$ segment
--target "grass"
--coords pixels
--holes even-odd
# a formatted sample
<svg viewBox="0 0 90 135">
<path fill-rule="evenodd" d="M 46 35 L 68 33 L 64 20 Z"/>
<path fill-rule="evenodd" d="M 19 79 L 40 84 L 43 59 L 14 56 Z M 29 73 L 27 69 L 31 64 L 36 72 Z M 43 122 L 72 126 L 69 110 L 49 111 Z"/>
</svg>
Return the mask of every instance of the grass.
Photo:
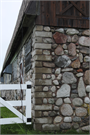
<svg viewBox="0 0 90 135">
<path fill-rule="evenodd" d="M 36 131 L 33 129 L 33 125 L 27 125 L 23 123 L 24 124 L 16 124 L 2 125 L 1 128 L 1 134 L 89 134 L 89 132 L 83 132 L 77 133 L 76 130 L 73 129 L 61 131 L 55 131 L 57 132 L 54 131 L 50 132 L 44 131 L 46 132 Z M 18 117 L 14 114 L 9 110 L 5 107 L 2 107 L 1 110 L 1 117 L 3 118 L 16 117 Z"/>
</svg>

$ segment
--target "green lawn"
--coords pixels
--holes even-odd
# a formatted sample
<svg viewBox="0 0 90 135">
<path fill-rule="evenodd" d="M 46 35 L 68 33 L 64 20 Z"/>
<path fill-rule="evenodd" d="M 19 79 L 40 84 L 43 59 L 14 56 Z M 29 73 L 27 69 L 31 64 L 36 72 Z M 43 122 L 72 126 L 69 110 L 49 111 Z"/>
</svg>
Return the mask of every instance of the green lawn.
<svg viewBox="0 0 90 135">
<path fill-rule="evenodd" d="M 78 133 L 74 130 L 73 129 L 64 131 L 64 132 L 59 131 L 57 132 L 49 132 L 45 131 L 47 132 L 42 132 L 33 130 L 33 126 L 32 125 L 20 124 L 11 124 L 7 125 L 2 125 L 1 128 L 1 134 L 90 134 L 88 132 L 84 132 Z M 15 114 L 14 114 L 9 110 L 5 107 L 2 107 L 1 110 L 1 118 L 17 117 L 16 116 Z"/>
</svg>

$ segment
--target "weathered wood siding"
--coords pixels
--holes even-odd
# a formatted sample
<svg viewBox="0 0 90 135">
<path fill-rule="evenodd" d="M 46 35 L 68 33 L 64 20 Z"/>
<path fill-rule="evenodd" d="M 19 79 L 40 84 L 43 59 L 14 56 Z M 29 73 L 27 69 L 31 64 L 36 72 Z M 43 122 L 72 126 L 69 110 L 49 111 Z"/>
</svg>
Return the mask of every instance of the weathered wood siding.
<svg viewBox="0 0 90 135">
<path fill-rule="evenodd" d="M 41 1 L 40 6 L 40 14 L 37 18 L 36 20 L 36 24 L 48 25 L 53 26 L 69 27 L 82 28 L 89 28 L 89 1 Z"/>
</svg>

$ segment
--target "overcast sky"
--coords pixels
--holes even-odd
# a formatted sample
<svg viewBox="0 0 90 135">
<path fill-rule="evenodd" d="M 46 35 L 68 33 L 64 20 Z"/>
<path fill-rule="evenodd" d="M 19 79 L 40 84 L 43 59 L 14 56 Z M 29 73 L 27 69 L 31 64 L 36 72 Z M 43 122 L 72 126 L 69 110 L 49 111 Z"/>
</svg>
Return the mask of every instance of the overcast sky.
<svg viewBox="0 0 90 135">
<path fill-rule="evenodd" d="M 19 11 L 21 6 L 22 0 L 0 0 L 0 72 L 1 72 L 5 56 L 6 52 L 8 47 L 13 34 L 13 33 L 16 23 Z"/>
</svg>

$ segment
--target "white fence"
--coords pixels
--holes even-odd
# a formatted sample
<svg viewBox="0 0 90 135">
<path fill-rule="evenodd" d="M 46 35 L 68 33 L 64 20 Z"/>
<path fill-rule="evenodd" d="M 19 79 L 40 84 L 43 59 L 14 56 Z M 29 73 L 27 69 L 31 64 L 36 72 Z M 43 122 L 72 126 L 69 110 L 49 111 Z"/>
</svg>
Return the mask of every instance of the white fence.
<svg viewBox="0 0 90 135">
<path fill-rule="evenodd" d="M 0 118 L 0 125 L 8 124 L 21 123 L 31 124 L 31 82 L 29 81 L 27 82 L 25 83 L 27 84 L 21 84 L 21 87 L 20 84 L 0 84 L 0 90 L 20 90 L 22 87 L 22 90 L 26 90 L 26 99 L 21 101 L 22 100 L 13 101 L 15 100 L 11 101 L 6 101 L 0 97 L 0 107 L 5 107 L 9 109 L 11 111 L 16 115 L 19 117 L 13 118 Z M 25 116 L 12 106 L 22 106 L 23 103 L 23 106 L 26 106 L 26 116 Z"/>
</svg>

